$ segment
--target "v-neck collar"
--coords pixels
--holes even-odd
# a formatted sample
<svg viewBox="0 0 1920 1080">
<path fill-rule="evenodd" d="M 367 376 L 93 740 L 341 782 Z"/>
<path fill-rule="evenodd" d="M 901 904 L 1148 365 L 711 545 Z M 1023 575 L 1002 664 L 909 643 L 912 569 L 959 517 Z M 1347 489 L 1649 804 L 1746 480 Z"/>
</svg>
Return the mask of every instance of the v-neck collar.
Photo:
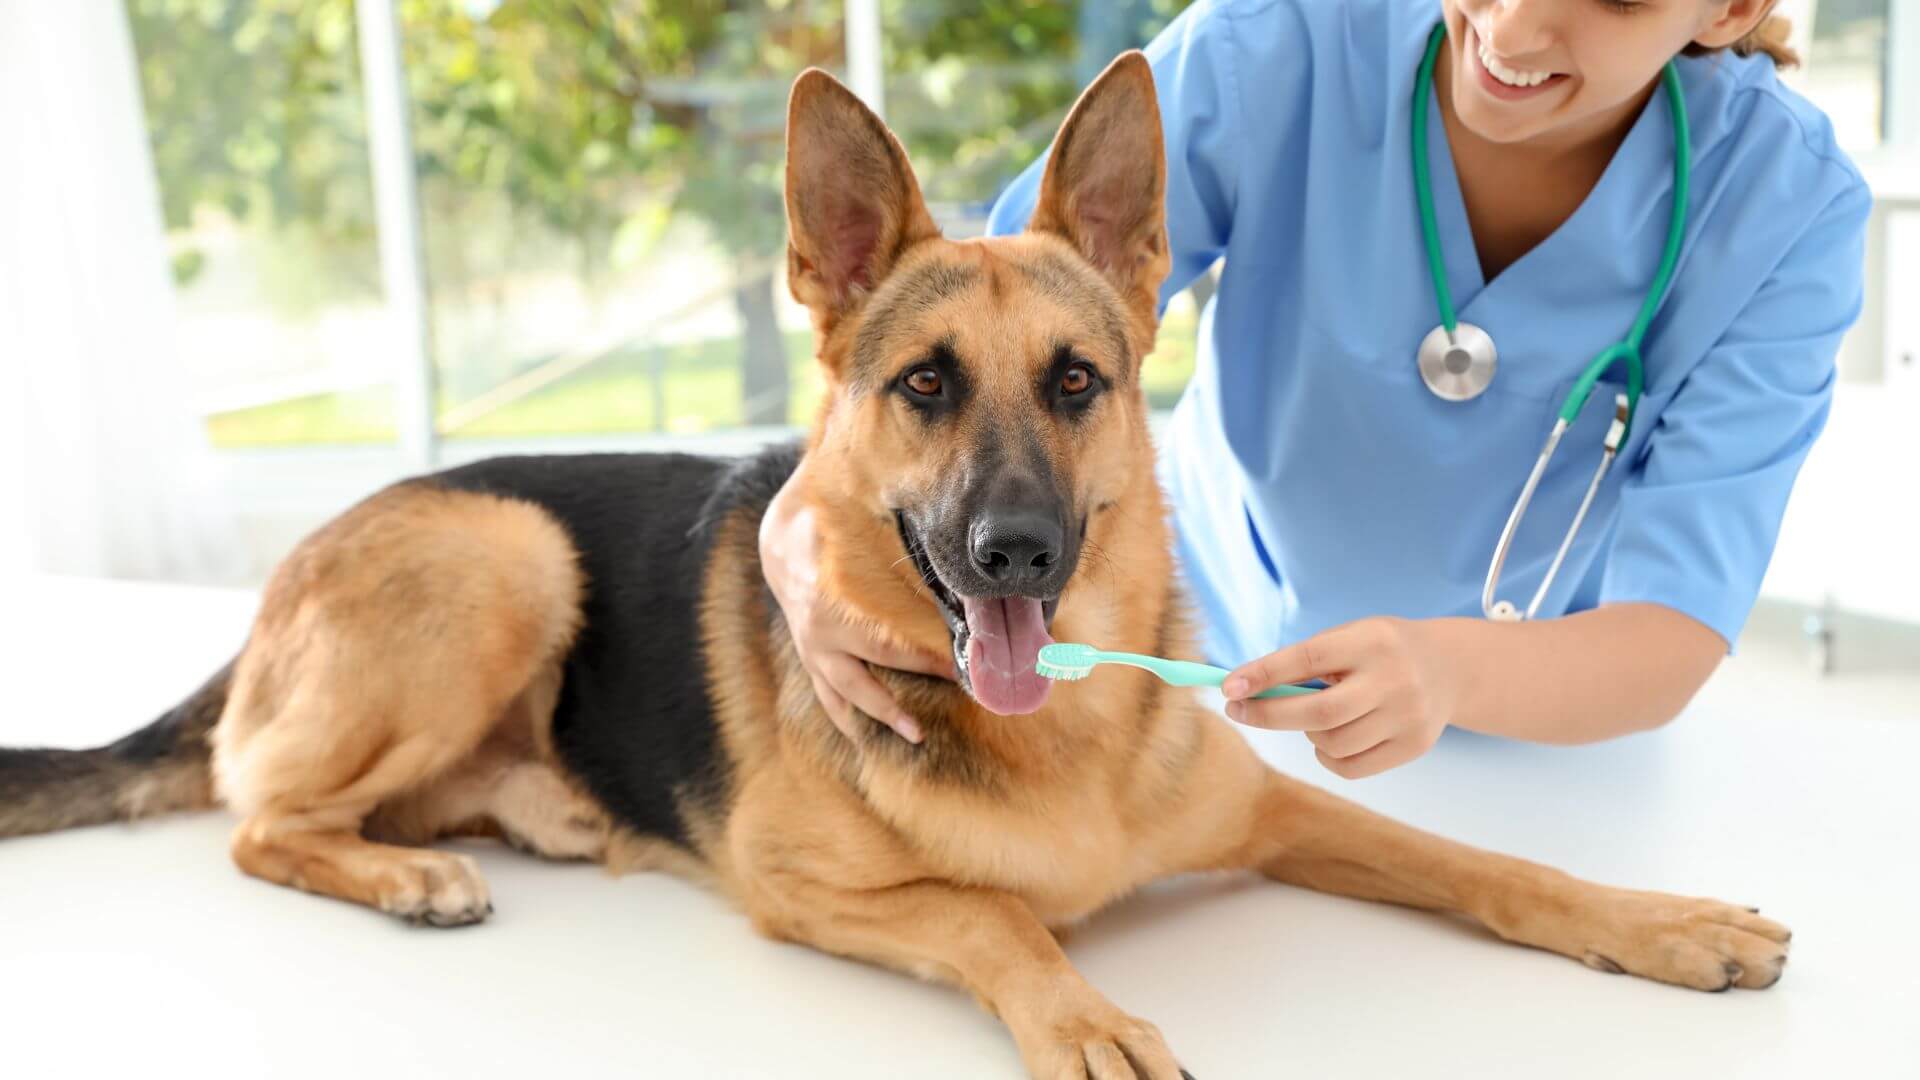
<svg viewBox="0 0 1920 1080">
<path fill-rule="evenodd" d="M 1635 200 L 1649 204 L 1664 200 L 1672 188 L 1672 134 L 1666 116 L 1665 89 L 1656 87 L 1596 182 L 1569 217 L 1542 240 L 1487 281 L 1484 276 L 1453 157 L 1436 87 L 1428 102 L 1429 156 L 1437 229 L 1441 237 L 1443 260 L 1459 317 L 1471 321 L 1470 312 L 1523 288 L 1526 282 L 1537 278 L 1543 266 L 1565 267 L 1578 264 L 1568 257 L 1597 245 L 1616 244 L 1626 237 L 1616 228 L 1623 223 L 1605 221 L 1608 207 L 1619 203 L 1610 193 L 1625 184 L 1641 193 Z M 1664 154 L 1649 154 L 1648 142 L 1666 138 L 1669 146 Z M 1658 163 L 1649 169 L 1649 159 Z"/>
</svg>

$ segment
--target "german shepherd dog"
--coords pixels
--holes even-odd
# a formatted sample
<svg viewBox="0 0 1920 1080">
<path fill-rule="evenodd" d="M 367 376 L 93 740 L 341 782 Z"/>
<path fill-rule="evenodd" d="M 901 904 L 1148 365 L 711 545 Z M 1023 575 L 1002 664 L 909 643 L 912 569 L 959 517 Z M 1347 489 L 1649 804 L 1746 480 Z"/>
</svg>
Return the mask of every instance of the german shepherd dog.
<svg viewBox="0 0 1920 1080">
<path fill-rule="evenodd" d="M 1768 987 L 1781 977 L 1789 931 L 1741 906 L 1605 886 L 1413 830 L 1271 770 L 1204 701 L 1126 669 L 1052 686 L 1032 671 L 1049 636 L 1165 655 L 1192 655 L 1149 438 L 1139 365 L 1156 338 L 1156 295 L 1170 264 L 1163 219 L 1164 152 L 1151 70 L 1140 53 L 1125 54 L 1084 92 L 1055 138 L 1032 223 L 1023 236 L 951 242 L 937 232 L 899 142 L 850 92 L 822 71 L 804 72 L 789 95 L 786 175 L 790 289 L 810 310 L 828 393 L 805 444 L 734 462 L 675 455 L 548 456 L 489 460 L 398 483 L 359 503 L 303 541 L 273 573 L 245 647 L 228 667 L 152 725 L 99 750 L 9 750 L 0 757 L 0 836 L 221 804 L 239 815 L 230 854 L 246 874 L 441 927 L 475 922 L 491 912 L 490 892 L 470 857 L 427 847 L 439 836 L 489 834 L 543 856 L 693 875 L 740 906 L 760 933 L 964 987 L 1006 1023 L 1032 1076 L 1172 1079 L 1184 1074 L 1157 1029 L 1111 1003 L 1071 967 L 1054 933 L 1155 878 L 1198 871 L 1252 870 L 1283 883 L 1473 917 L 1503 939 L 1701 991 Z M 831 604 L 904 646 L 953 652 L 960 681 L 876 670 L 926 734 L 914 745 L 871 723 L 862 739 L 842 737 L 814 698 L 758 564 L 757 527 L 772 496 L 792 477 L 821 527 L 820 587 Z"/>
</svg>

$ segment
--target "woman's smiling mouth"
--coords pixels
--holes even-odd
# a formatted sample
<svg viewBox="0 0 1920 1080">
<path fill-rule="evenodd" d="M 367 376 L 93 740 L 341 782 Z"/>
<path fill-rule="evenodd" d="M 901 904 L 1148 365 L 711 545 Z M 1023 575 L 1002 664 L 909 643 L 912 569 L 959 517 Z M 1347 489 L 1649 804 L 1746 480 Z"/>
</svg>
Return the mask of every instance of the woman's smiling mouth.
<svg viewBox="0 0 1920 1080">
<path fill-rule="evenodd" d="M 1504 100 L 1519 100 L 1531 97 L 1566 80 L 1568 76 L 1564 73 L 1519 68 L 1509 65 L 1492 52 L 1475 31 L 1474 38 L 1475 73 L 1480 86 L 1492 96 Z"/>
</svg>

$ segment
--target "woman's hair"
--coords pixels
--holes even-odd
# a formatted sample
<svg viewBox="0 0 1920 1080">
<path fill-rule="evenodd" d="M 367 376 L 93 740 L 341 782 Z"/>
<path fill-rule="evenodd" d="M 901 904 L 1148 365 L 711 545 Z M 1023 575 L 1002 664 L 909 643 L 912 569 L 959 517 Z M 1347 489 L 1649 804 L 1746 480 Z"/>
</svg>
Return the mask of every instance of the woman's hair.
<svg viewBox="0 0 1920 1080">
<path fill-rule="evenodd" d="M 1752 30 L 1728 47 L 1735 55 L 1748 56 L 1758 53 L 1766 55 L 1778 68 L 1785 69 L 1797 66 L 1801 62 L 1798 53 L 1788 43 L 1791 32 L 1791 22 L 1785 17 L 1769 13 Z M 1690 44 L 1683 51 L 1683 55 L 1696 56 L 1710 55 L 1723 50 Z"/>
</svg>

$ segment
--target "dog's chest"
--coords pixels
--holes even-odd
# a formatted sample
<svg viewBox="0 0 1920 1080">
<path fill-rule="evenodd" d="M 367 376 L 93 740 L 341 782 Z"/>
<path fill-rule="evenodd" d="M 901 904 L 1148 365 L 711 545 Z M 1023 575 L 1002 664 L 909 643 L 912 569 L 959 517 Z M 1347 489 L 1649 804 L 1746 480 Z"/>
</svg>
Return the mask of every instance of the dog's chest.
<svg viewBox="0 0 1920 1080">
<path fill-rule="evenodd" d="M 1064 721 L 1048 729 L 1046 717 L 1030 720 L 1036 730 L 1024 740 L 941 738 L 974 726 L 958 724 L 931 727 L 929 740 L 911 757 L 871 760 L 860 779 L 864 800 L 908 845 L 930 875 L 963 884 L 993 888 L 1020 896 L 1050 926 L 1075 922 L 1138 887 L 1192 863 L 1182 855 L 1181 829 L 1171 821 L 1194 803 L 1188 785 L 1206 739 L 1198 714 L 1170 711 L 1125 740 L 1102 739 Z M 1081 699 L 1074 704 L 1085 715 L 1126 716 L 1125 702 Z"/>
<path fill-rule="evenodd" d="M 1045 923 L 1059 925 L 1075 922 L 1162 872 L 1157 856 L 1125 824 L 1132 816 L 1112 799 L 1089 793 L 1044 800 L 925 796 L 902 824 L 918 852 L 944 879 L 999 889 L 1022 897 Z"/>
</svg>

